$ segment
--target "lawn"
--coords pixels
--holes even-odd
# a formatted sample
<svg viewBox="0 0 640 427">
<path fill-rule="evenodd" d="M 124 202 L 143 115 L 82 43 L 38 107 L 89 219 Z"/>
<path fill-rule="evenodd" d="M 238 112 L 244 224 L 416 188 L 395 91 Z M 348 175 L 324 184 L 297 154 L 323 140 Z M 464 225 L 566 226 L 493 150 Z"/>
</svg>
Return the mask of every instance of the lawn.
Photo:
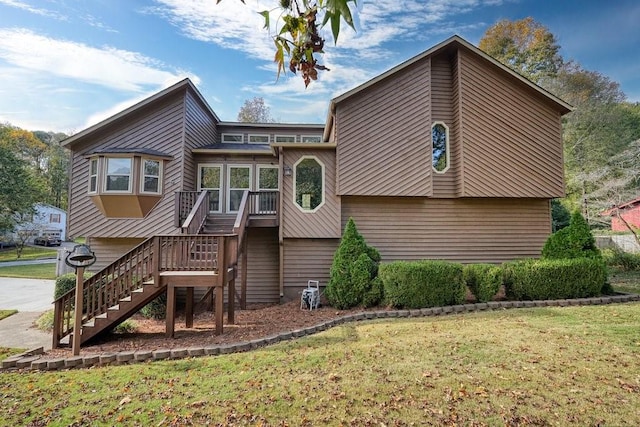
<svg viewBox="0 0 640 427">
<path fill-rule="evenodd" d="M 11 310 L 1 309 L 0 312 L 0 320 L 1 320 L 14 314 L 17 313 L 17 310 Z"/>
<path fill-rule="evenodd" d="M 21 261 L 37 259 L 50 258 L 57 258 L 57 249 L 55 249 L 40 247 L 25 246 L 22 253 L 21 257 L 18 259 L 16 256 L 16 252 L 15 248 L 5 249 L 0 252 L 0 262 L 9 261 Z"/>
<path fill-rule="evenodd" d="M 56 265 L 55 263 L 14 266 L 2 267 L 2 263 L 0 263 L 0 277 L 32 278 L 39 279 L 55 279 Z"/>
<path fill-rule="evenodd" d="M 0 373 L 0 410 L 7 425 L 70 425 L 203 425 L 210 423 L 241 425 L 550 425 L 640 425 L 640 368 L 638 358 L 640 347 L 640 303 L 620 305 L 540 308 L 474 313 L 445 317 L 376 321 L 347 324 L 312 336 L 241 354 L 62 372 Z"/>
</svg>

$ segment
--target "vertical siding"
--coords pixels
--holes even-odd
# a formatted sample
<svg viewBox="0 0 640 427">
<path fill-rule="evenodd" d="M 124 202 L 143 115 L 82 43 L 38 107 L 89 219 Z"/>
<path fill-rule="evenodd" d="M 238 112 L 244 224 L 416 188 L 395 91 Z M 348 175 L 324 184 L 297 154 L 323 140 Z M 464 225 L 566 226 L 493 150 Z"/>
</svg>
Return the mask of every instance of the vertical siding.
<svg viewBox="0 0 640 427">
<path fill-rule="evenodd" d="M 279 255 L 278 232 L 276 228 L 250 228 L 248 234 L 248 255 L 247 269 L 247 303 L 275 303 L 279 301 Z M 239 277 L 236 281 L 236 287 L 239 291 L 242 269 L 242 264 L 240 261 L 239 270 Z"/>
<path fill-rule="evenodd" d="M 196 164 L 191 149 L 212 144 L 218 140 L 218 134 L 215 119 L 191 91 L 187 91 L 185 102 L 185 109 L 184 146 L 185 146 L 182 182 L 182 189 L 188 191 L 195 190 L 197 185 L 196 173 Z"/>
<path fill-rule="evenodd" d="M 339 103 L 336 111 L 338 170 L 338 195 L 401 196 L 427 196 L 431 194 L 430 139 L 430 60 L 426 58 L 408 67 Z"/>
<path fill-rule="evenodd" d="M 342 197 L 343 223 L 348 217 L 353 217 L 359 230 L 368 242 L 379 250 L 384 261 L 419 259 L 442 259 L 463 262 L 483 262 L 498 263 L 518 258 L 539 257 L 542 247 L 551 231 L 551 220 L 549 202 L 545 199 L 455 199 Z"/>
<path fill-rule="evenodd" d="M 89 143 L 81 144 L 74 148 L 71 166 L 72 178 L 70 183 L 69 220 L 69 236 L 115 237 L 146 237 L 156 234 L 166 234 L 176 232 L 173 225 L 174 193 L 179 190 L 182 177 L 182 162 L 183 148 L 182 144 L 183 122 L 183 93 L 179 93 L 132 115 L 127 122 L 109 126 L 94 137 Z M 154 149 L 173 156 L 172 160 L 164 162 L 163 191 L 163 198 L 145 218 L 137 219 L 105 218 L 87 195 L 88 183 L 89 160 L 84 157 L 97 149 L 114 148 L 141 148 L 141 147 Z"/>
<path fill-rule="evenodd" d="M 284 238 L 333 238 L 341 236 L 340 213 L 340 198 L 335 193 L 335 151 L 331 149 L 306 150 L 286 148 L 284 152 L 284 164 L 292 167 L 303 156 L 316 156 L 325 166 L 325 204 L 315 212 L 311 213 L 304 212 L 297 208 L 294 202 L 293 176 L 282 176 L 282 183 L 283 211 L 281 215 L 281 224 Z"/>
<path fill-rule="evenodd" d="M 558 197 L 564 194 L 560 114 L 547 104 L 542 96 L 475 55 L 461 48 L 459 68 L 461 113 L 463 118 L 462 129 L 462 138 L 464 162 L 464 197 Z"/>
<path fill-rule="evenodd" d="M 438 173 L 432 172 L 433 186 L 433 197 L 454 197 L 457 195 L 456 188 L 456 177 L 458 169 L 460 168 L 457 150 L 458 145 L 457 130 L 454 123 L 453 86 L 452 66 L 448 54 L 444 53 L 432 58 L 431 63 L 431 107 L 432 109 L 430 125 L 437 121 L 444 122 L 449 129 L 449 157 L 450 167 L 445 173 Z"/>
<path fill-rule="evenodd" d="M 284 296 L 287 300 L 300 298 L 300 292 L 306 285 L 308 280 L 319 280 L 321 288 L 324 288 L 328 283 L 330 275 L 330 270 L 334 255 L 339 243 L 339 239 L 284 239 Z"/>
</svg>

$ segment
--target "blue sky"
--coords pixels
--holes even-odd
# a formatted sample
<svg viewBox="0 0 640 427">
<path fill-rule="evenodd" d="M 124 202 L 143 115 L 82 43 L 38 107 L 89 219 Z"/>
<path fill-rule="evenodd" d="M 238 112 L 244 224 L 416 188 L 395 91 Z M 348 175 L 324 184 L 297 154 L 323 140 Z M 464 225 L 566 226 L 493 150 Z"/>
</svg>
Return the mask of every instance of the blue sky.
<svg viewBox="0 0 640 427">
<path fill-rule="evenodd" d="M 329 100 L 455 34 L 476 45 L 488 27 L 501 19 L 515 20 L 530 16 L 547 27 L 557 37 L 564 59 L 575 59 L 587 69 L 600 72 L 619 83 L 631 102 L 640 102 L 640 1 L 630 0 L 359 0 L 355 32 L 344 26 L 336 48 L 327 33 L 328 51 L 321 61 L 332 70 L 321 73 L 320 79 L 305 89 L 301 78 L 288 73 L 276 81 L 273 41 L 257 11 L 271 9 L 276 0 L 225 0 L 218 5 L 212 0 L 0 0 L 0 121 L 31 130 L 47 130 L 75 133 L 186 77 L 190 77 L 222 120 L 233 121 L 246 98 L 263 97 L 277 121 L 296 123 L 324 123 Z"/>
</svg>

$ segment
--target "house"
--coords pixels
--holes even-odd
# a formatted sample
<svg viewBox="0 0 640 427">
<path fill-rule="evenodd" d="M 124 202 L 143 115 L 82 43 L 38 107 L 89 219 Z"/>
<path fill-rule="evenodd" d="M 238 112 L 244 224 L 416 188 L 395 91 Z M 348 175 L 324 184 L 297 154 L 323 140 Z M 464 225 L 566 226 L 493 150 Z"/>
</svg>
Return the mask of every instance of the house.
<svg viewBox="0 0 640 427">
<path fill-rule="evenodd" d="M 432 258 L 466 262 L 497 263 L 517 258 L 538 256 L 551 230 L 550 199 L 564 196 L 561 119 L 572 107 L 506 67 L 456 35 L 329 102 L 326 124 L 252 124 L 221 121 L 189 80 L 185 80 L 67 139 L 64 145 L 72 151 L 69 230 L 74 236 L 85 236 L 98 258 L 93 270 L 103 270 L 103 279 L 126 281 L 144 276 L 162 293 L 166 287 L 196 283 L 175 270 L 199 271 L 204 264 L 219 272 L 223 285 L 241 281 L 240 302 L 276 302 L 297 297 L 309 278 L 327 283 L 333 255 L 348 217 L 353 217 L 362 235 L 381 252 L 384 261 Z"/>
<path fill-rule="evenodd" d="M 45 237 L 53 237 L 65 241 L 67 236 L 66 228 L 67 220 L 67 214 L 64 210 L 54 206 L 42 203 L 39 203 L 34 206 L 34 212 L 30 222 L 22 223 L 15 228 L 16 233 L 24 232 L 29 234 L 32 238 Z"/>
<path fill-rule="evenodd" d="M 628 232 L 630 231 L 629 227 L 640 229 L 640 197 L 618 205 L 602 213 L 603 216 L 611 216 L 611 227 L 612 231 L 621 232 Z"/>
</svg>

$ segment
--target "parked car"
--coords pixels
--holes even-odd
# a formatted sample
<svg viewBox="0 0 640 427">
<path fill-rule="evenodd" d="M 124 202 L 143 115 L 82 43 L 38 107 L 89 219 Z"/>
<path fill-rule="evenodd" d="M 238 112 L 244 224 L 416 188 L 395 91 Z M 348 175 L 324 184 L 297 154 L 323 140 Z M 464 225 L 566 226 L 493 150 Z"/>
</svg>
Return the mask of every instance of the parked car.
<svg viewBox="0 0 640 427">
<path fill-rule="evenodd" d="M 59 246 L 61 245 L 61 241 L 59 237 L 53 236 L 42 236 L 34 238 L 34 245 L 51 246 Z"/>
<path fill-rule="evenodd" d="M 0 239 L 0 249 L 11 248 L 15 247 L 16 245 L 16 244 L 13 240 L 5 239 Z"/>
</svg>

